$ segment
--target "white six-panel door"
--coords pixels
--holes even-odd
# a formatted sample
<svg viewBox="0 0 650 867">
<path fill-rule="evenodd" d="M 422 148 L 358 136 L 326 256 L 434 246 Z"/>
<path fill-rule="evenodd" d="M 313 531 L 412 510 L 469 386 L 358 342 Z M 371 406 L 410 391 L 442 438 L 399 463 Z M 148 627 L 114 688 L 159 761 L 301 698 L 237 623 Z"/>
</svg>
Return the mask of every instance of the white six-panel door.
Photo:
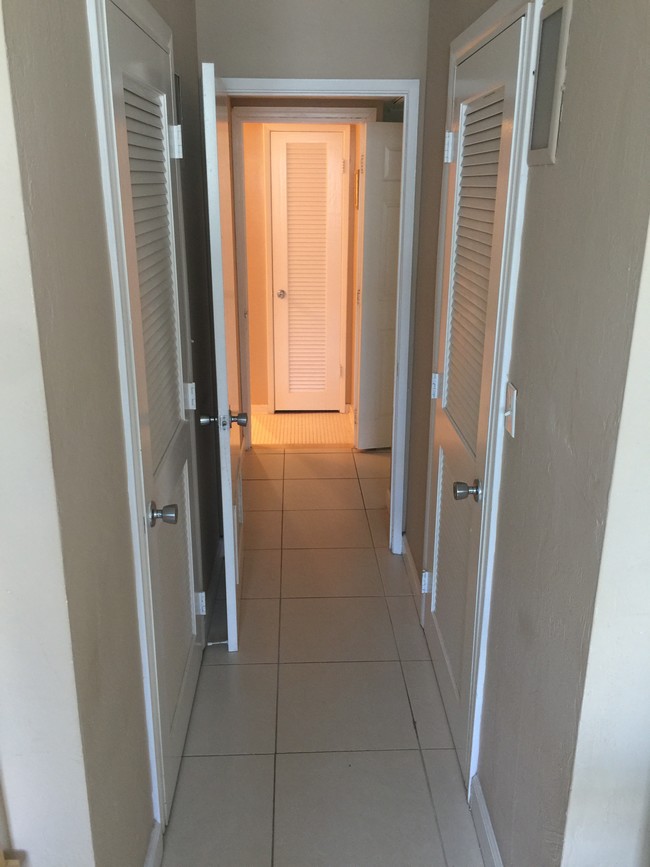
<svg viewBox="0 0 650 867">
<path fill-rule="evenodd" d="M 270 130 L 272 243 L 273 273 L 273 318 L 275 410 L 345 410 L 345 304 L 347 273 L 347 199 L 349 132 L 345 129 L 312 127 L 301 131 Z"/>
<path fill-rule="evenodd" d="M 110 1 L 107 10 L 112 86 L 128 276 L 141 446 L 144 475 L 142 482 L 147 503 L 174 507 L 177 516 L 174 524 L 158 519 L 152 527 L 150 508 L 141 518 L 147 529 L 152 614 L 154 630 L 156 687 L 162 766 L 162 785 L 165 821 L 169 816 L 201 660 L 202 640 L 198 632 L 195 605 L 195 573 L 201 566 L 193 554 L 193 523 L 199 516 L 191 510 L 195 486 L 191 423 L 184 406 L 183 387 L 187 336 L 181 320 L 183 282 L 179 280 L 176 257 L 177 245 L 183 242 L 174 233 L 174 194 L 168 137 L 172 105 L 173 74 L 170 55 Z"/>
<path fill-rule="evenodd" d="M 477 608 L 477 587 L 488 438 L 497 317 L 501 286 L 507 194 L 511 161 L 513 124 L 523 29 L 520 19 L 456 67 L 453 97 L 453 127 L 456 134 L 455 158 L 449 177 L 441 330 L 438 368 L 443 374 L 443 390 L 436 406 L 433 459 L 435 506 L 432 608 L 425 613 L 425 630 L 461 767 L 467 778 L 470 746 L 470 707 L 474 682 L 473 653 Z M 456 481 L 479 487 L 480 491 L 457 501 L 453 496 Z"/>
</svg>

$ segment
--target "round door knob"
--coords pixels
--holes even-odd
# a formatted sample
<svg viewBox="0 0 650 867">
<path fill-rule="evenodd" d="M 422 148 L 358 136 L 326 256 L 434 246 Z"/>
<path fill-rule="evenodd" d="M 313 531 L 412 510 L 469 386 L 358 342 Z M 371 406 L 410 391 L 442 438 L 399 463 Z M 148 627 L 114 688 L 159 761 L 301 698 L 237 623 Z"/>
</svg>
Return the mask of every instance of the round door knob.
<svg viewBox="0 0 650 867">
<path fill-rule="evenodd" d="M 286 292 L 285 290 L 280 290 L 276 292 L 277 297 L 281 299 L 283 299 L 285 298 L 287 293 Z"/>
<path fill-rule="evenodd" d="M 462 500 L 468 498 L 471 494 L 477 503 L 480 501 L 482 494 L 482 487 L 479 479 L 475 479 L 472 486 L 465 482 L 453 482 L 453 495 L 455 500 Z"/>
<path fill-rule="evenodd" d="M 248 423 L 248 414 L 244 412 L 241 412 L 236 414 L 230 413 L 230 424 L 236 424 L 241 427 L 246 427 Z"/>
<path fill-rule="evenodd" d="M 157 508 L 155 501 L 150 502 L 149 512 L 150 526 L 154 527 L 158 519 L 161 520 L 165 523 L 172 524 L 177 524 L 178 520 L 178 508 L 177 504 L 169 504 L 164 506 L 160 509 Z"/>
</svg>

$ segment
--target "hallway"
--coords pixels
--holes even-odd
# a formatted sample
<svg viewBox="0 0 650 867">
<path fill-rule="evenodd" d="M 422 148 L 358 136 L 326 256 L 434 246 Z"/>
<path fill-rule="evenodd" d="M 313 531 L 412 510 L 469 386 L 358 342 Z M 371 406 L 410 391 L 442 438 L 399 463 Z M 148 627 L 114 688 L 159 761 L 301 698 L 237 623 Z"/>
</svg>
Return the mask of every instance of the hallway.
<svg viewBox="0 0 650 867">
<path fill-rule="evenodd" d="M 244 459 L 244 488 L 246 549 L 241 608 L 241 645 L 238 653 L 230 655 L 223 645 L 206 648 L 165 847 L 164 867 L 194 867 L 285 865 L 365 865 L 451 867 L 478 867 L 483 864 L 436 682 L 402 559 L 389 553 L 386 501 L 390 468 L 389 453 L 356 453 L 350 449 L 258 448 Z"/>
</svg>

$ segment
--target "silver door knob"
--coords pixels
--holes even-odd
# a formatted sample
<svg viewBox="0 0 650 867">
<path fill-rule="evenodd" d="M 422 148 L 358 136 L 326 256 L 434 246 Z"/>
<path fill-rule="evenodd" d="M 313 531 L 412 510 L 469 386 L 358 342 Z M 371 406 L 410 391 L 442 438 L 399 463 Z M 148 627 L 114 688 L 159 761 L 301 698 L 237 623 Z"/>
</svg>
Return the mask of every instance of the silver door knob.
<svg viewBox="0 0 650 867">
<path fill-rule="evenodd" d="M 213 423 L 218 423 L 219 419 L 216 417 L 205 415 L 201 415 L 199 419 L 201 426 L 207 426 Z"/>
<path fill-rule="evenodd" d="M 463 500 L 472 495 L 477 503 L 480 501 L 482 494 L 482 487 L 479 479 L 475 479 L 473 485 L 470 485 L 464 482 L 454 482 L 453 487 L 453 495 L 455 500 Z"/>
<path fill-rule="evenodd" d="M 157 508 L 155 501 L 151 501 L 149 508 L 149 518 L 150 526 L 154 527 L 158 519 L 161 520 L 165 523 L 172 524 L 177 524 L 178 520 L 178 508 L 177 504 L 169 504 L 164 506 L 160 509 Z"/>
<path fill-rule="evenodd" d="M 246 427 L 248 423 L 248 414 L 244 412 L 241 412 L 236 414 L 230 413 L 230 424 L 236 424 L 241 427 Z"/>
<path fill-rule="evenodd" d="M 276 294 L 278 298 L 283 299 L 285 298 L 287 293 L 286 292 L 285 290 L 278 290 Z"/>
</svg>

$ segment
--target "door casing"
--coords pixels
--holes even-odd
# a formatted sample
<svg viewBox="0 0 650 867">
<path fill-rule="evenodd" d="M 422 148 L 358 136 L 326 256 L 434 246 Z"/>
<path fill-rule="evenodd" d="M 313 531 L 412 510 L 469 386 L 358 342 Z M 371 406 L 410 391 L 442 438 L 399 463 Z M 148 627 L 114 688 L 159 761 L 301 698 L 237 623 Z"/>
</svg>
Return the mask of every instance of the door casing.
<svg viewBox="0 0 650 867">
<path fill-rule="evenodd" d="M 524 17 L 523 40 L 518 77 L 509 183 L 507 195 L 502 266 L 496 327 L 494 365 L 492 379 L 484 488 L 488 492 L 484 502 L 481 526 L 472 662 L 472 682 L 470 707 L 468 779 L 470 786 L 478 768 L 481 717 L 484 691 L 489 617 L 496 541 L 499 496 L 505 428 L 504 419 L 506 391 L 511 354 L 517 284 L 519 269 L 528 168 L 527 161 L 528 139 L 532 112 L 535 54 L 542 1 L 500 0 L 451 44 L 446 125 L 452 128 L 454 77 L 457 66 L 518 19 Z M 433 563 L 437 497 L 434 440 L 436 400 L 432 398 L 429 427 L 429 447 L 423 559 L 425 580 L 430 581 L 433 573 Z M 449 170 L 445 168 L 442 185 L 436 280 L 436 318 L 434 324 L 433 371 L 437 368 L 441 329 L 441 304 L 445 266 L 445 250 L 449 231 L 448 208 Z M 425 607 L 430 606 L 435 587 L 426 592 L 421 611 L 423 624 Z"/>
<path fill-rule="evenodd" d="M 400 232 L 399 253 L 392 440 L 393 450 L 391 468 L 390 547 L 394 554 L 402 554 L 404 547 L 403 534 L 405 527 L 406 475 L 408 461 L 408 420 L 410 412 L 410 343 L 412 331 L 411 314 L 414 274 L 416 189 L 418 185 L 421 147 L 419 143 L 419 92 L 420 84 L 418 80 L 347 79 L 283 79 L 224 78 L 225 91 L 229 97 L 256 97 L 265 99 L 275 97 L 334 98 L 339 97 L 365 99 L 400 98 L 404 100 L 404 135 L 402 161 L 402 185 L 400 205 Z M 243 387 L 243 400 L 247 402 L 244 407 L 250 414 L 250 392 L 248 370 L 242 365 Z M 248 345 L 247 324 L 243 313 L 240 319 L 240 333 L 244 355 Z M 246 310 L 245 305 L 240 304 L 240 310 Z M 241 236 L 237 234 L 238 248 Z M 242 254 L 238 251 L 238 264 Z M 246 283 L 241 281 L 245 292 Z"/>
</svg>

